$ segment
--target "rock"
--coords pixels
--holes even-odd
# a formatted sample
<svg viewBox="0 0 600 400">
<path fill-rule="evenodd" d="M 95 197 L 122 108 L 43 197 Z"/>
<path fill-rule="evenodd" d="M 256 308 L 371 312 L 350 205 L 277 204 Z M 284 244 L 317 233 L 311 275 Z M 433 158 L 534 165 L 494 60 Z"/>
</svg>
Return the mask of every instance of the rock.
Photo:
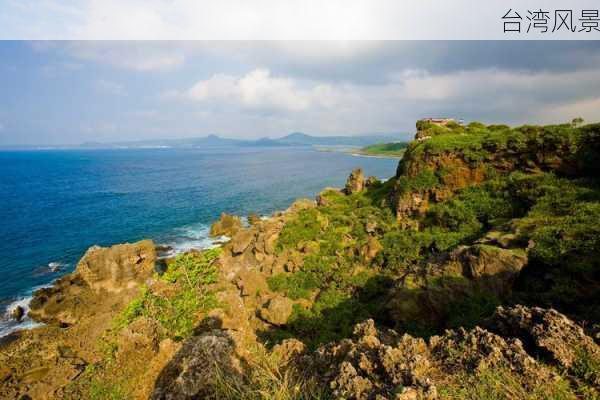
<svg viewBox="0 0 600 400">
<path fill-rule="evenodd" d="M 11 316 L 15 321 L 20 322 L 21 322 L 25 314 L 25 311 L 23 307 L 21 306 L 17 306 L 12 310 L 11 315 Z"/>
<path fill-rule="evenodd" d="M 296 339 L 286 339 L 281 342 L 273 347 L 273 352 L 279 356 L 280 362 L 286 364 L 292 361 L 296 361 L 299 357 L 305 354 L 307 350 L 306 345 L 302 342 Z"/>
<path fill-rule="evenodd" d="M 242 228 L 242 224 L 241 219 L 237 216 L 231 215 L 226 213 L 222 213 L 218 221 L 212 224 L 209 233 L 211 237 L 225 236 L 232 237 Z"/>
<path fill-rule="evenodd" d="M 527 256 L 523 253 L 487 245 L 474 245 L 466 247 L 459 247 L 456 251 L 451 254 L 451 258 L 461 263 L 464 275 L 468 278 L 478 280 L 485 280 L 496 289 L 496 292 L 501 294 L 508 292 L 517 276 L 527 263 Z"/>
<path fill-rule="evenodd" d="M 352 194 L 360 192 L 365 189 L 365 180 L 363 172 L 361 168 L 357 168 L 352 171 L 347 180 L 345 186 L 345 194 Z"/>
<path fill-rule="evenodd" d="M 273 298 L 265 305 L 260 310 L 260 317 L 265 321 L 277 326 L 281 326 L 286 324 L 293 311 L 293 301 L 286 297 L 278 295 Z"/>
<path fill-rule="evenodd" d="M 127 303 L 132 297 L 136 295 L 140 286 L 149 282 L 155 271 L 156 253 L 154 243 L 149 239 L 131 244 L 121 244 L 106 248 L 95 246 L 88 249 L 78 264 L 74 273 L 66 275 L 54 282 L 53 286 L 36 291 L 30 304 L 29 316 L 37 321 L 67 327 L 76 323 L 83 317 L 96 313 L 102 304 L 115 303 Z M 111 294 L 108 299 L 107 292 Z"/>
<path fill-rule="evenodd" d="M 261 222 L 261 219 L 259 215 L 255 213 L 250 213 L 247 218 L 248 219 L 248 223 L 252 226 L 253 225 L 255 225 Z"/>
<path fill-rule="evenodd" d="M 584 333 L 583 329 L 565 316 L 553 309 L 545 309 L 537 307 L 527 307 L 518 305 L 511 308 L 498 307 L 495 313 L 486 324 L 489 328 L 503 336 L 517 338 L 527 345 L 530 351 L 558 364 L 566 369 L 571 369 L 584 358 L 590 360 L 591 364 L 600 365 L 600 347 L 588 336 Z M 600 385 L 600 371 L 593 371 L 588 378 L 592 384 Z"/>
<path fill-rule="evenodd" d="M 255 296 L 259 295 L 268 291 L 268 287 L 265 276 L 258 271 L 246 269 L 242 269 L 238 274 L 236 280 L 236 286 L 241 290 L 241 295 L 245 297 L 250 296 Z"/>
<path fill-rule="evenodd" d="M 105 290 L 111 292 L 118 292 L 125 289 L 130 289 L 145 283 L 153 274 L 155 270 L 156 252 L 154 243 L 149 239 L 131 244 L 121 244 L 106 248 L 94 246 L 87 250 L 85 254 L 78 264 L 75 271 L 94 291 Z"/>
<path fill-rule="evenodd" d="M 509 371 L 514 382 L 525 388 L 534 388 L 555 383 L 557 375 L 546 367 L 540 364 L 524 350 L 522 343 L 516 339 L 505 339 L 495 334 L 478 327 L 468 331 L 463 329 L 446 331 L 444 335 L 431 337 L 429 342 L 405 334 L 401 336 L 394 331 L 378 329 L 371 319 L 355 326 L 353 337 L 319 347 L 315 352 L 303 355 L 296 363 L 302 365 L 321 379 L 323 385 L 328 385 L 332 390 L 333 398 L 361 400 L 380 399 L 415 399 L 434 400 L 439 398 L 436 384 L 446 385 L 450 379 L 461 374 L 477 375 L 480 371 L 499 369 Z M 460 380 L 459 385 L 465 384 Z"/>
<path fill-rule="evenodd" d="M 209 398 L 213 396 L 217 374 L 225 374 L 231 379 L 240 373 L 239 361 L 234 354 L 234 343 L 229 334 L 221 330 L 213 330 L 198 336 L 192 337 L 185 341 L 181 349 L 166 366 L 161 373 L 156 382 L 151 398 L 155 400 L 176 400 Z"/>
<path fill-rule="evenodd" d="M 249 229 L 242 229 L 232 237 L 231 242 L 231 246 L 233 254 L 240 254 L 244 252 L 248 247 L 253 240 L 255 236 L 255 232 Z"/>
</svg>

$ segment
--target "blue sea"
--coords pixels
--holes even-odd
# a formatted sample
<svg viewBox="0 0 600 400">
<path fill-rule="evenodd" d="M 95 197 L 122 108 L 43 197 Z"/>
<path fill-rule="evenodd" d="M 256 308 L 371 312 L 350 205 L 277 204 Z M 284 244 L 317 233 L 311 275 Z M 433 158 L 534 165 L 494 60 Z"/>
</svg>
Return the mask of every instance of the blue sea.
<svg viewBox="0 0 600 400">
<path fill-rule="evenodd" d="M 61 150 L 0 152 L 0 317 L 0 336 L 17 328 L 5 315 L 17 304 L 25 305 L 34 290 L 73 270 L 86 249 L 95 244 L 103 246 L 149 238 L 172 247 L 177 251 L 210 246 L 211 242 L 207 235 L 209 226 L 223 211 L 244 216 L 252 212 L 264 215 L 287 208 L 296 198 L 313 197 L 325 186 L 342 186 L 353 167 L 362 167 L 366 174 L 386 178 L 394 175 L 398 160 L 355 156 L 339 152 L 323 152 L 303 147 L 233 147 L 198 149 L 169 149 Z M 19 326 L 32 326 L 30 320 Z"/>
</svg>

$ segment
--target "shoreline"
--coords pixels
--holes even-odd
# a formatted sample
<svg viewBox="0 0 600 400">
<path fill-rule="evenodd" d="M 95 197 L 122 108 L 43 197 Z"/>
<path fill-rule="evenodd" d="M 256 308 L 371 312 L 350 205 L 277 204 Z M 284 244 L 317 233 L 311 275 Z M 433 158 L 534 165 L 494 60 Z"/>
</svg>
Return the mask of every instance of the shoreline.
<svg viewBox="0 0 600 400">
<path fill-rule="evenodd" d="M 327 152 L 340 153 L 349 155 L 357 157 L 362 157 L 384 159 L 392 159 L 399 160 L 403 158 L 403 153 L 402 155 L 382 154 L 376 154 L 361 152 L 360 148 L 353 149 L 346 147 L 338 149 L 329 147 L 325 148 L 313 147 L 313 149 L 319 152 Z"/>
</svg>

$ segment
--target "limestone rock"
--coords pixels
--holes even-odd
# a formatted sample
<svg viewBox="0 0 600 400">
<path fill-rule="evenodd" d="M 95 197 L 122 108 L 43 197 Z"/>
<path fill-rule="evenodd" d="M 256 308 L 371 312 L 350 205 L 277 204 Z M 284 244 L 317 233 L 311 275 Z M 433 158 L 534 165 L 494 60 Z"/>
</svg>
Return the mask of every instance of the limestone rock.
<svg viewBox="0 0 600 400">
<path fill-rule="evenodd" d="M 278 295 L 273 298 L 265 305 L 260 310 L 260 317 L 264 320 L 274 325 L 280 326 L 286 324 L 293 310 L 293 301 L 286 297 Z"/>
<path fill-rule="evenodd" d="M 211 237 L 225 236 L 232 237 L 236 233 L 242 228 L 242 224 L 241 219 L 237 216 L 231 215 L 226 213 L 222 213 L 218 221 L 212 224 L 209 233 Z"/>
<path fill-rule="evenodd" d="M 78 264 L 75 272 L 93 289 L 97 291 L 104 289 L 110 292 L 118 292 L 124 289 L 130 289 L 142 284 L 153 275 L 156 261 L 156 252 L 154 243 L 149 239 L 131 244 L 121 244 L 106 248 L 94 246 L 87 250 L 85 254 Z"/>
<path fill-rule="evenodd" d="M 248 247 L 254 239 L 255 235 L 254 231 L 250 229 L 242 229 L 235 234 L 232 238 L 231 242 L 231 246 L 233 254 L 240 254 L 244 252 Z"/>
<path fill-rule="evenodd" d="M 365 189 L 365 178 L 363 172 L 361 168 L 356 168 L 358 169 L 354 169 L 348 178 L 345 185 L 345 194 L 352 194 L 360 192 Z"/>
<path fill-rule="evenodd" d="M 197 399 L 209 397 L 214 393 L 214 386 L 217 374 L 229 374 L 233 376 L 240 373 L 239 361 L 234 354 L 234 345 L 233 341 L 227 332 L 220 330 L 214 330 L 198 336 L 192 337 L 185 342 L 180 350 L 173 358 L 164 369 L 157 380 L 151 398 L 155 400 L 172 400 Z"/>
<path fill-rule="evenodd" d="M 565 316 L 553 309 L 545 309 L 537 307 L 527 307 L 520 305 L 510 308 L 498 307 L 487 325 L 494 331 L 504 336 L 517 338 L 530 347 L 530 351 L 545 357 L 567 369 L 571 368 L 583 358 L 589 359 L 593 363 L 600 364 L 600 347 L 588 336 L 584 333 L 583 329 Z M 600 371 L 595 371 L 589 378 L 592 384 L 600 385 Z"/>
</svg>

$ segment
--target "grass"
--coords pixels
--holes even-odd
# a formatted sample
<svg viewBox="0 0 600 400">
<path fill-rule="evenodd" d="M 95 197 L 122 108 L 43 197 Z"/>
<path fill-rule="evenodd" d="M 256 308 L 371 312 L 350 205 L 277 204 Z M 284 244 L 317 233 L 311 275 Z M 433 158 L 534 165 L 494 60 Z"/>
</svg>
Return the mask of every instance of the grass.
<svg viewBox="0 0 600 400">
<path fill-rule="evenodd" d="M 181 340 L 190 336 L 197 321 L 199 313 L 208 311 L 218 305 L 216 297 L 207 287 L 217 281 L 218 272 L 213 262 L 219 254 L 220 248 L 207 250 L 201 253 L 189 253 L 178 255 L 160 279 L 177 287 L 173 296 L 167 297 L 152 293 L 147 287 L 143 287 L 138 295 L 121 313 L 116 319 L 115 324 L 117 329 L 128 325 L 139 317 L 144 316 L 157 320 L 165 329 L 168 336 L 176 340 Z"/>
<path fill-rule="evenodd" d="M 525 378 L 516 373 L 501 367 L 485 368 L 472 374 L 468 374 L 463 372 L 452 376 L 452 382 L 447 384 L 438 386 L 438 391 L 441 399 L 464 400 L 538 400 L 542 399 L 551 400 L 569 400 L 578 398 L 565 379 L 559 378 L 551 383 L 545 382 L 525 382 Z"/>
<path fill-rule="evenodd" d="M 213 399 L 242 400 L 326 400 L 330 397 L 327 389 L 318 383 L 316 378 L 302 373 L 291 364 L 285 362 L 277 352 L 270 352 L 261 347 L 250 349 L 249 364 L 245 375 L 241 377 L 226 373 L 218 370 Z"/>
<path fill-rule="evenodd" d="M 392 143 L 375 144 L 361 148 L 358 152 L 359 154 L 368 155 L 378 156 L 397 157 L 402 157 L 405 151 L 408 146 L 408 142 L 396 142 Z"/>
</svg>

